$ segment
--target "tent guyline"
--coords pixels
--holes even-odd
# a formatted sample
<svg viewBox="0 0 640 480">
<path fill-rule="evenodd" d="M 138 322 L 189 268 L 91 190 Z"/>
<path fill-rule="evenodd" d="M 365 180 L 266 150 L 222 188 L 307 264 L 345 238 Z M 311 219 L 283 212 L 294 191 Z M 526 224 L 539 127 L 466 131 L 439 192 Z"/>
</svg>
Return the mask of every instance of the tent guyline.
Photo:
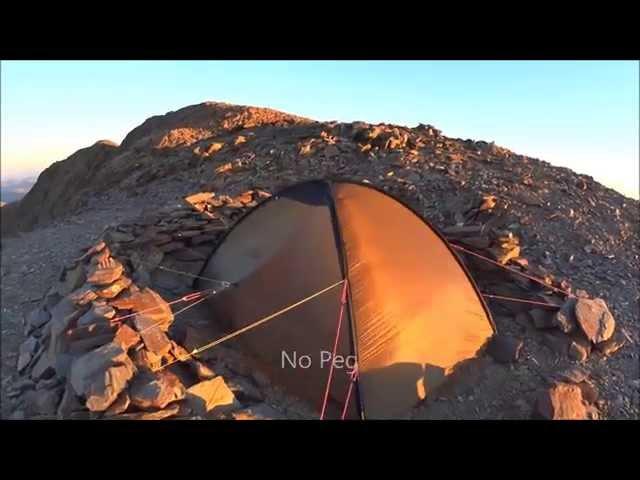
<svg viewBox="0 0 640 480">
<path fill-rule="evenodd" d="M 209 282 L 221 284 L 224 287 L 229 287 L 233 285 L 231 282 L 223 280 L 215 279 L 193 274 L 186 272 L 174 269 L 160 265 L 156 265 L 152 263 L 136 259 L 135 262 L 139 263 L 159 269 L 165 271 L 189 277 L 194 279 L 198 279 L 205 280 Z M 134 261 L 130 256 L 122 256 L 132 262 Z"/>
<path fill-rule="evenodd" d="M 335 338 L 331 356 L 332 361 L 331 363 L 327 380 L 321 408 L 320 420 L 324 419 L 333 376 L 334 368 L 334 360 L 337 352 L 342 322 L 347 301 L 348 285 L 348 280 L 345 278 L 340 302 L 340 308 L 338 316 L 337 326 Z"/>
<path fill-rule="evenodd" d="M 323 294 L 344 283 L 346 280 L 341 280 L 302 299 L 256 321 L 244 327 L 234 331 L 220 338 L 193 350 L 187 354 L 173 360 L 155 370 L 156 371 L 162 370 L 179 361 L 185 361 L 194 356 L 218 345 L 248 331 L 268 322 L 301 305 Z"/>
<path fill-rule="evenodd" d="M 498 262 L 487 257 L 474 252 L 454 243 L 450 243 L 451 246 L 456 249 L 479 258 L 510 272 L 521 276 L 535 282 L 540 284 L 546 288 L 550 289 L 563 294 L 569 297 L 574 297 L 574 295 L 567 291 L 549 284 L 542 279 L 538 277 L 521 272 L 506 266 Z"/>
</svg>

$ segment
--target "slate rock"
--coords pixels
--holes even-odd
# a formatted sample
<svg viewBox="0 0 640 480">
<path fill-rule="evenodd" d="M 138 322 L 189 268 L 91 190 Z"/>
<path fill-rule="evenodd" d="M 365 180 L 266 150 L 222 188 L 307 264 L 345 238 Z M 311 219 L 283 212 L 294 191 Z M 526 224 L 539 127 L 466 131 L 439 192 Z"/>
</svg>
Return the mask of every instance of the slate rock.
<svg viewBox="0 0 640 480">
<path fill-rule="evenodd" d="M 171 403 L 185 398 L 185 389 L 177 376 L 168 370 L 163 370 L 155 373 L 147 371 L 141 371 L 133 381 L 129 390 L 132 405 L 145 410 L 162 409 Z"/>
<path fill-rule="evenodd" d="M 100 324 L 105 323 L 103 324 L 109 323 L 109 320 L 115 317 L 116 311 L 113 307 L 105 303 L 99 303 L 94 301 L 91 308 L 83 315 L 79 319 L 77 323 L 78 326 L 85 326 L 97 323 Z"/>
<path fill-rule="evenodd" d="M 110 285 L 96 290 L 96 294 L 100 297 L 109 299 L 114 298 L 124 290 L 130 286 L 132 282 L 132 280 L 126 276 L 122 276 Z"/>
<path fill-rule="evenodd" d="M 615 353 L 627 343 L 627 340 L 625 336 L 622 331 L 618 329 L 613 334 L 609 339 L 603 342 L 596 344 L 596 348 L 605 356 L 609 356 Z"/>
<path fill-rule="evenodd" d="M 569 298 L 555 315 L 553 319 L 553 324 L 563 332 L 566 333 L 570 333 L 577 329 L 577 322 L 575 314 L 575 306 L 577 302 L 577 298 Z"/>
<path fill-rule="evenodd" d="M 17 367 L 18 372 L 22 372 L 26 368 L 33 358 L 38 348 L 38 341 L 34 337 L 30 337 L 21 344 L 19 350 L 19 354 L 18 358 Z"/>
<path fill-rule="evenodd" d="M 523 344 L 523 340 L 507 335 L 496 334 L 491 339 L 487 347 L 487 353 L 495 360 L 500 363 L 510 363 L 518 361 Z"/>
<path fill-rule="evenodd" d="M 50 319 L 51 315 L 46 309 L 42 308 L 37 308 L 30 313 L 26 318 L 25 322 L 27 326 L 28 333 L 45 325 Z"/>
<path fill-rule="evenodd" d="M 143 348 L 133 352 L 132 357 L 134 364 L 140 369 L 144 370 L 153 371 L 157 370 L 161 367 L 162 361 L 162 357 L 149 350 Z"/>
<path fill-rule="evenodd" d="M 109 257 L 107 261 L 103 263 L 99 263 L 91 266 L 87 276 L 87 282 L 92 285 L 108 285 L 116 281 L 124 272 L 124 266 L 117 260 L 111 257 Z"/>
<path fill-rule="evenodd" d="M 603 342 L 609 339 L 613 335 L 615 328 L 615 321 L 606 304 L 602 299 L 598 298 L 594 299 L 578 298 L 575 307 L 575 313 L 578 324 L 589 340 L 595 344 Z"/>
<path fill-rule="evenodd" d="M 92 411 L 104 411 L 113 403 L 135 373 L 135 368 L 131 360 L 120 346 L 113 343 L 109 343 L 80 357 L 73 362 L 70 374 L 70 381 L 76 394 L 85 397 L 87 408 Z"/>
<path fill-rule="evenodd" d="M 536 406 L 536 413 L 544 419 L 553 420 L 585 420 L 589 419 L 588 411 L 582 396 L 582 392 L 579 386 L 571 384 L 562 383 L 558 383 L 538 395 Z"/>
<path fill-rule="evenodd" d="M 238 408 L 239 404 L 230 388 L 226 385 L 223 377 L 219 376 L 213 379 L 200 382 L 187 389 L 187 400 L 194 411 L 201 415 L 208 413 L 224 413 Z"/>
<path fill-rule="evenodd" d="M 120 346 L 126 351 L 135 346 L 141 341 L 141 337 L 136 331 L 126 324 L 123 324 L 118 327 L 113 341 Z"/>
<path fill-rule="evenodd" d="M 75 393 L 72 386 L 68 383 L 65 388 L 63 395 L 58 407 L 56 415 L 58 419 L 65 419 L 70 417 L 73 412 L 79 411 L 84 409 L 84 407 Z"/>
<path fill-rule="evenodd" d="M 580 331 L 576 331 L 571 335 L 570 340 L 568 353 L 569 357 L 576 361 L 583 362 L 588 358 L 591 353 L 592 348 L 591 344 L 584 334 Z"/>
<path fill-rule="evenodd" d="M 131 403 L 129 395 L 127 391 L 123 390 L 118 396 L 117 398 L 105 412 L 105 417 L 109 417 L 121 414 L 125 412 Z"/>
<path fill-rule="evenodd" d="M 236 420 L 284 420 L 288 418 L 283 413 L 271 406 L 265 403 L 251 406 L 247 408 L 232 413 L 233 418 Z"/>
<path fill-rule="evenodd" d="M 160 420 L 171 417 L 176 416 L 180 411 L 180 405 L 175 403 L 170 405 L 164 409 L 151 412 L 144 412 L 128 413 L 114 416 L 108 418 L 111 420 Z"/>
</svg>

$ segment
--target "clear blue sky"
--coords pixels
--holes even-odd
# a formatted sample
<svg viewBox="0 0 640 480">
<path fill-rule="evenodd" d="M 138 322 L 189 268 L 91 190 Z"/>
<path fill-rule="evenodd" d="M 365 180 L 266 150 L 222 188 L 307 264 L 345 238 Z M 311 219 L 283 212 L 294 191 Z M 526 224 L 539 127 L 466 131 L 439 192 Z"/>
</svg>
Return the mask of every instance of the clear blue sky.
<svg viewBox="0 0 640 480">
<path fill-rule="evenodd" d="M 1 65 L 2 174 L 4 178 L 36 172 L 101 138 L 120 142 L 125 134 L 148 117 L 207 100 L 270 107 L 320 120 L 384 122 L 412 126 L 421 123 L 433 124 L 448 136 L 493 141 L 518 153 L 529 155 L 594 176 L 598 181 L 638 199 L 639 62 L 507 62 L 461 61 L 251 62 L 145 62 L 135 61 L 113 62 L 23 62 L 3 61 Z"/>
</svg>

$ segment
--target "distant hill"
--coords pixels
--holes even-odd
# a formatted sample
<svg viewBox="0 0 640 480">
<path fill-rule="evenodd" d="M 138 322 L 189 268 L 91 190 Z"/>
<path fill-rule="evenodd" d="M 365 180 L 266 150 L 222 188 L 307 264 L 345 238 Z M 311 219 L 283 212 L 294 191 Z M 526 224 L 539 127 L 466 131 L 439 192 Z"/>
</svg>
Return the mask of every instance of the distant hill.
<svg viewBox="0 0 640 480">
<path fill-rule="evenodd" d="M 4 206 L 5 204 L 17 201 L 24 197 L 36 182 L 37 177 L 32 177 L 17 179 L 11 179 L 3 180 L 0 186 L 0 203 Z"/>
</svg>

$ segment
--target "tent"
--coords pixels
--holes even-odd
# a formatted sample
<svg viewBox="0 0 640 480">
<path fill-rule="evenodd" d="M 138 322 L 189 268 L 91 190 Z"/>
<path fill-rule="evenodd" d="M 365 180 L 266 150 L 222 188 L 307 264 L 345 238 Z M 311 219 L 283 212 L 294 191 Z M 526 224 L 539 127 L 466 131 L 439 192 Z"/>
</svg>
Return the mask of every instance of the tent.
<svg viewBox="0 0 640 480">
<path fill-rule="evenodd" d="M 401 417 L 442 383 L 459 363 L 474 357 L 496 330 L 486 305 L 463 264 L 437 230 L 400 201 L 369 185 L 316 179 L 288 187 L 248 212 L 222 239 L 200 273 L 203 278 L 228 280 L 236 285 L 210 298 L 211 317 L 230 331 L 249 326 L 257 320 L 308 299 L 274 319 L 239 336 L 237 341 L 273 383 L 298 397 L 320 405 L 327 391 L 327 418 L 376 419 Z M 198 279 L 197 288 L 204 289 L 213 286 L 206 280 Z"/>
</svg>

